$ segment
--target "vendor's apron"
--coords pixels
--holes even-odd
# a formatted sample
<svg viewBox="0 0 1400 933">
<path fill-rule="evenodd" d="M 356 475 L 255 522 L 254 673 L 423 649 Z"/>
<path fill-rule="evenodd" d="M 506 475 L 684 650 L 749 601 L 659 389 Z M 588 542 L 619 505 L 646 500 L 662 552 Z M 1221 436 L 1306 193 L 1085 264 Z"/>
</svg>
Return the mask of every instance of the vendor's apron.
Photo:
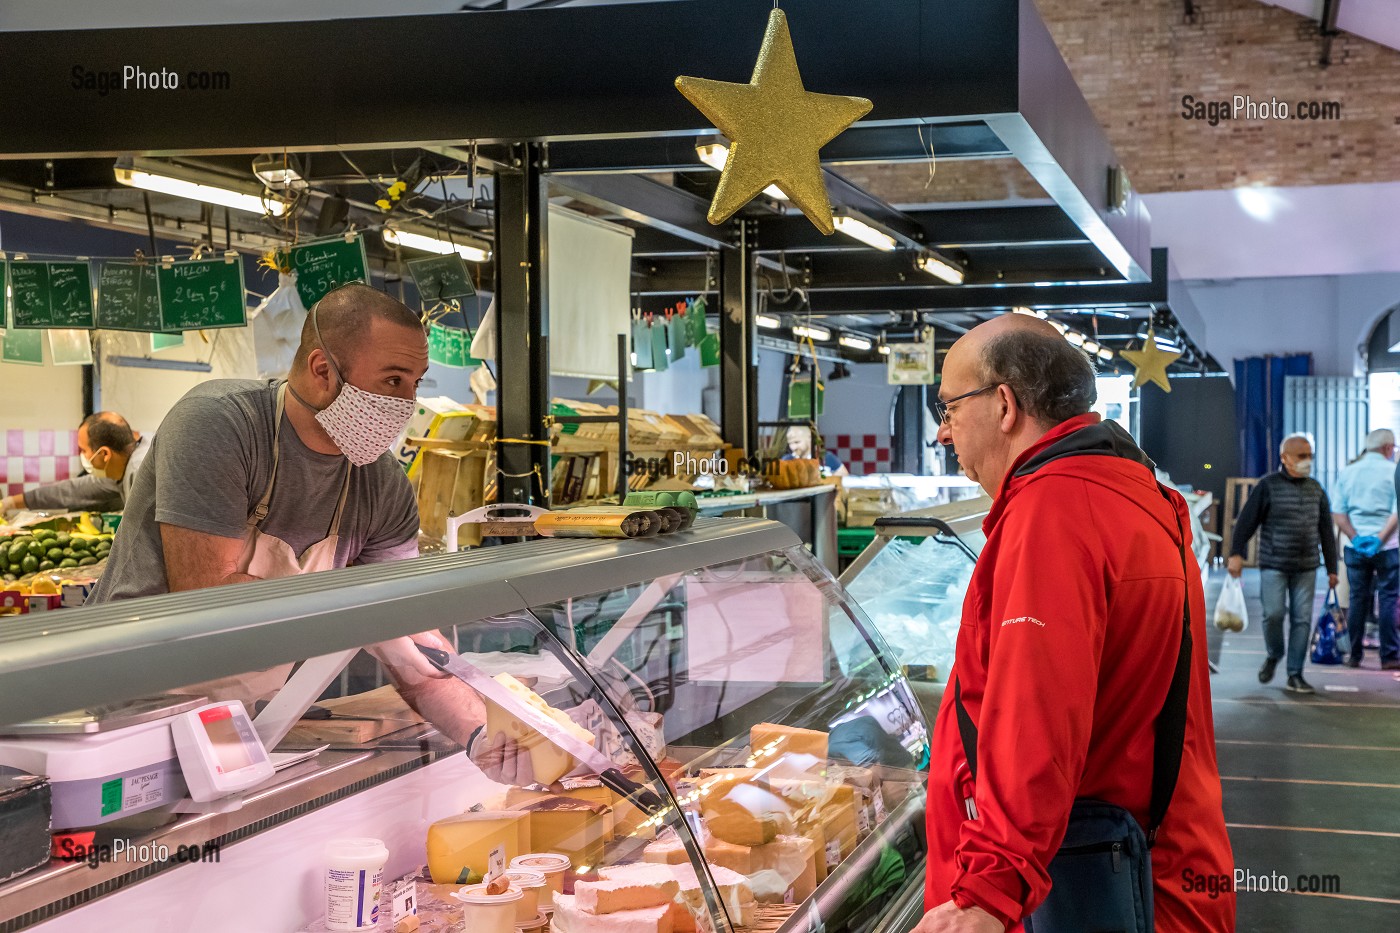
<svg viewBox="0 0 1400 933">
<path fill-rule="evenodd" d="M 264 494 L 247 521 L 249 534 L 236 571 L 264 579 L 276 579 L 333 569 L 339 540 L 339 529 L 350 485 L 350 465 L 347 461 L 346 476 L 328 536 L 310 546 L 299 556 L 281 539 L 261 532 L 259 527 L 268 515 L 279 459 L 279 443 L 286 388 L 285 382 L 278 390 L 275 420 L 272 471 Z M 273 668 L 212 680 L 182 688 L 182 693 L 208 696 L 212 700 L 242 700 L 251 713 L 257 700 L 269 699 L 285 684 L 294 664 L 288 663 Z"/>
</svg>

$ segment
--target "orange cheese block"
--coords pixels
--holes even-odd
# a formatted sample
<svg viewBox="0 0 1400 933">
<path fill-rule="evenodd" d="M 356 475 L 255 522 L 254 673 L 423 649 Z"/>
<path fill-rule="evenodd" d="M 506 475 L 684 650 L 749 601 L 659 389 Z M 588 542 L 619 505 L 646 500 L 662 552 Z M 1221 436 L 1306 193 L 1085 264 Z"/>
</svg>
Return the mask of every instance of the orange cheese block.
<svg viewBox="0 0 1400 933">
<path fill-rule="evenodd" d="M 497 847 L 503 848 L 506 862 L 515 857 L 532 851 L 529 814 L 521 811 L 477 811 L 463 814 L 435 822 L 429 827 L 426 845 L 429 869 L 435 884 L 459 884 L 476 883 L 483 879 L 488 868 L 490 854 Z"/>
<path fill-rule="evenodd" d="M 803 836 L 784 835 L 777 837 L 774 842 L 752 849 L 752 870 L 749 874 L 765 871 L 775 871 L 792 887 L 795 902 L 804 901 L 814 893 L 817 884 L 816 869 L 819 853 L 814 841 Z M 824 862 L 824 853 L 820 854 Z"/>
<path fill-rule="evenodd" d="M 712 794 L 701 801 L 702 814 L 712 835 L 731 844 L 743 846 L 755 846 L 771 842 L 779 833 L 790 834 L 794 831 L 792 808 L 780 797 L 756 785 L 740 783 L 732 786 L 724 796 L 717 798 Z"/>
<path fill-rule="evenodd" d="M 772 760 L 779 757 L 784 753 L 794 753 L 809 754 L 821 760 L 828 759 L 829 732 L 792 727 L 771 723 L 759 723 L 750 728 L 750 753 L 757 756 L 760 750 L 770 749 L 773 753 L 765 760 Z"/>
</svg>

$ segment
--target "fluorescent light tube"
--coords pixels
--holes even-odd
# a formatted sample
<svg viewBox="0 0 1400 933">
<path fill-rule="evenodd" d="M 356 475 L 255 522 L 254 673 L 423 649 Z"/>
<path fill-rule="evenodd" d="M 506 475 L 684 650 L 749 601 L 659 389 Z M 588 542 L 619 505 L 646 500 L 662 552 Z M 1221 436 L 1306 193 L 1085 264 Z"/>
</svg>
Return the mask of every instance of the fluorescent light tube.
<svg viewBox="0 0 1400 933">
<path fill-rule="evenodd" d="M 839 345 L 853 349 L 865 351 L 869 351 L 872 347 L 873 343 L 870 339 L 856 335 L 841 335 L 838 341 Z"/>
<path fill-rule="evenodd" d="M 1111 361 L 1114 357 L 1114 352 L 1110 349 L 1102 347 L 1097 352 L 1098 359 L 1105 361 Z"/>
<path fill-rule="evenodd" d="M 897 244 L 895 238 L 863 221 L 848 215 L 839 215 L 834 218 L 834 225 L 836 230 L 856 240 L 881 251 L 895 251 Z"/>
<path fill-rule="evenodd" d="M 826 328 L 814 325 L 793 325 L 792 332 L 795 336 L 809 338 L 815 341 L 825 341 L 831 339 L 831 331 Z"/>
<path fill-rule="evenodd" d="M 385 243 L 392 246 L 398 246 L 443 255 L 448 255 L 455 251 L 465 260 L 475 262 L 484 262 L 490 258 L 490 252 L 474 246 L 459 244 L 454 245 L 446 240 L 431 236 L 396 230 L 386 227 L 383 231 L 382 236 Z"/>
<path fill-rule="evenodd" d="M 169 175 L 152 172 L 144 169 L 119 164 L 114 169 L 115 178 L 120 183 L 139 189 L 203 202 L 260 215 L 282 216 L 288 209 L 288 204 L 279 200 L 220 187 L 198 183 Z"/>
<path fill-rule="evenodd" d="M 1028 316 L 1037 316 L 1031 308 L 1020 306 L 1012 308 L 1013 313 Z"/>
<path fill-rule="evenodd" d="M 703 142 L 696 145 L 697 155 L 703 163 L 719 171 L 723 171 L 727 163 L 729 149 L 725 144 L 717 142 Z M 770 185 L 762 192 L 767 196 L 779 200 L 788 201 L 787 196 L 775 185 Z"/>
<path fill-rule="evenodd" d="M 949 284 L 960 285 L 964 283 L 966 275 L 963 269 L 953 263 L 934 253 L 927 253 L 917 258 L 917 264 L 921 270 Z"/>
<path fill-rule="evenodd" d="M 1085 340 L 1082 345 L 1082 349 L 1087 353 L 1091 355 L 1096 355 L 1101 346 L 1097 342 L 1090 340 Z"/>
<path fill-rule="evenodd" d="M 759 314 L 755 318 L 755 322 L 758 327 L 769 329 L 776 329 L 782 326 L 780 319 L 771 315 Z"/>
<path fill-rule="evenodd" d="M 1064 335 L 1066 340 L 1072 345 L 1077 347 L 1081 347 L 1085 344 L 1085 339 L 1084 335 L 1076 331 L 1071 330 L 1067 330 Z"/>
<path fill-rule="evenodd" d="M 890 355 L 891 351 L 889 346 L 883 344 L 879 346 L 878 351 L 882 355 L 886 356 Z"/>
</svg>

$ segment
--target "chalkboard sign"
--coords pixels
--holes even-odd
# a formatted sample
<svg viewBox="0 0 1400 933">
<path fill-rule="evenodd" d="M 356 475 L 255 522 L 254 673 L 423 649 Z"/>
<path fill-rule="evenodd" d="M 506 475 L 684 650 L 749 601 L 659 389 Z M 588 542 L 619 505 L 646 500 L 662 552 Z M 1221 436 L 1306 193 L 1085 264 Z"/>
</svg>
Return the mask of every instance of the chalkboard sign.
<svg viewBox="0 0 1400 933">
<path fill-rule="evenodd" d="M 421 299 L 425 304 L 472 296 L 476 294 L 468 268 L 460 255 L 453 254 L 410 260 L 407 264 L 417 286 Z"/>
<path fill-rule="evenodd" d="M 240 258 L 235 255 L 231 257 L 177 262 L 162 260 L 157 273 L 162 331 L 176 331 L 239 327 L 246 326 L 246 299 L 244 287 L 243 265 Z"/>
<path fill-rule="evenodd" d="M 95 324 L 91 279 L 87 261 L 44 262 L 40 261 L 15 261 L 10 263 L 11 321 L 14 327 L 31 329 L 74 328 L 91 329 Z"/>
<path fill-rule="evenodd" d="M 470 350 L 472 335 L 470 331 L 460 328 L 448 327 L 435 322 L 430 325 L 428 336 L 430 362 L 453 368 L 465 368 L 477 366 L 480 361 L 471 357 Z"/>
<path fill-rule="evenodd" d="M 161 318 L 156 268 L 154 264 L 110 261 L 103 264 L 99 275 L 98 300 L 96 319 L 98 328 L 124 331 L 157 332 L 161 330 Z"/>
<path fill-rule="evenodd" d="M 343 284 L 369 281 L 367 261 L 363 238 L 357 235 L 349 239 L 341 237 L 295 246 L 288 251 L 289 264 L 297 273 L 297 289 L 304 307 L 309 310 L 326 293 Z"/>
</svg>

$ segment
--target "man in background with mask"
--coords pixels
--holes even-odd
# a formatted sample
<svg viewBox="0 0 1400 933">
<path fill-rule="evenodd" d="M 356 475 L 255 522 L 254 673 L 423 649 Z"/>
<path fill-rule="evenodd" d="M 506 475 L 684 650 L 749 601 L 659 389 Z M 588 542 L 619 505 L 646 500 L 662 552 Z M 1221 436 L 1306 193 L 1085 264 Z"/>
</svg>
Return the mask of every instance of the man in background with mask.
<svg viewBox="0 0 1400 933">
<path fill-rule="evenodd" d="M 1349 543 L 1343 550 L 1343 561 L 1346 566 L 1350 593 L 1348 624 L 1351 643 L 1347 666 L 1360 667 L 1364 653 L 1364 637 L 1377 595 L 1379 599 L 1380 662 L 1382 670 L 1400 670 L 1400 640 L 1397 636 L 1397 600 L 1400 596 L 1400 550 L 1397 546 L 1397 500 L 1393 478 L 1396 441 L 1393 431 L 1381 428 L 1368 433 L 1364 452 L 1341 471 L 1330 494 L 1334 521 Z"/>
<path fill-rule="evenodd" d="M 1226 570 L 1238 579 L 1250 538 L 1258 531 L 1261 600 L 1264 614 L 1263 627 L 1267 656 L 1259 672 L 1260 683 L 1271 683 L 1278 662 L 1285 656 L 1284 618 L 1286 610 L 1290 620 L 1287 639 L 1287 691 L 1306 694 L 1315 693 L 1302 674 L 1308 651 L 1320 549 L 1332 589 L 1337 585 L 1337 550 L 1330 504 L 1323 487 L 1311 477 L 1314 464 L 1312 442 L 1306 434 L 1293 434 L 1283 440 L 1280 451 L 1283 470 L 1265 475 L 1253 489 L 1236 522 Z"/>
<path fill-rule="evenodd" d="M 190 390 L 166 415 L 145 469 L 139 472 L 105 572 L 87 603 L 91 604 L 417 557 L 419 520 L 414 495 L 401 466 L 389 453 L 415 409 L 416 389 L 428 367 L 428 343 L 419 317 L 396 299 L 358 282 L 337 288 L 322 298 L 307 316 L 289 378 L 285 381 L 212 380 Z M 434 631 L 373 646 L 407 702 L 463 746 L 485 715 L 480 699 L 461 683 L 429 666 L 412 641 L 450 651 L 450 645 Z M 213 698 L 255 699 L 275 691 L 285 679 L 290 666 L 196 686 Z"/>
<path fill-rule="evenodd" d="M 126 419 L 116 412 L 103 411 L 84 418 L 77 432 L 77 439 L 84 475 L 54 483 L 0 499 L 0 515 L 27 509 L 46 511 L 72 511 L 76 510 L 121 511 L 130 494 L 139 467 L 150 449 L 150 442 L 132 429 Z"/>
</svg>

